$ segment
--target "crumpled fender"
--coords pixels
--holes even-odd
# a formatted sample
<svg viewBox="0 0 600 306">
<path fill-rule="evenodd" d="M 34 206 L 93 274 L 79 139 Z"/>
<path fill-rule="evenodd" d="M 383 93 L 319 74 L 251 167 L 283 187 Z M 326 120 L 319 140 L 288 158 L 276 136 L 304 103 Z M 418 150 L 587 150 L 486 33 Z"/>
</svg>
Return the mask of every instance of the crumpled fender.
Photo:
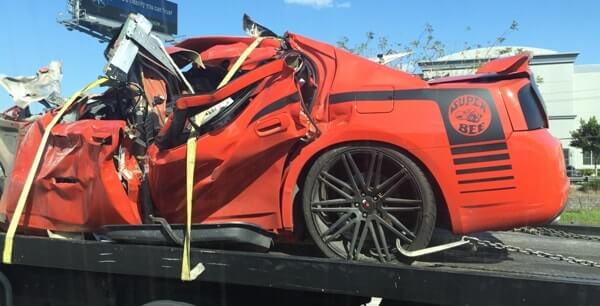
<svg viewBox="0 0 600 306">
<path fill-rule="evenodd" d="M 129 194 L 125 192 L 121 181 L 117 174 L 113 157 L 119 146 L 122 132 L 125 125 L 124 121 L 108 120 L 83 120 L 55 126 L 50 135 L 40 168 L 34 180 L 23 217 L 20 223 L 21 228 L 45 230 L 46 229 L 69 232 L 83 232 L 96 230 L 104 224 L 140 224 L 141 220 L 137 209 L 137 179 L 134 173 L 129 173 Z M 0 213 L 5 214 L 10 221 L 45 128 L 54 115 L 48 112 L 30 127 L 19 148 L 13 170 L 0 202 Z M 132 156 L 125 156 L 125 163 L 131 166 L 135 161 Z"/>
</svg>

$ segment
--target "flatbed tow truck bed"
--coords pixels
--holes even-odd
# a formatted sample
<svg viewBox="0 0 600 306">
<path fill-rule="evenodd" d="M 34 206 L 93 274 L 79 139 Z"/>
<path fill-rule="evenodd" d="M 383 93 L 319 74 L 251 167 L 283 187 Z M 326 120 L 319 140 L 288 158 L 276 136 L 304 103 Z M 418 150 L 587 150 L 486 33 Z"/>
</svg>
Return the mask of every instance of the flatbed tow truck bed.
<svg viewBox="0 0 600 306">
<path fill-rule="evenodd" d="M 12 266 L 2 266 L 2 270 L 17 289 L 15 295 L 26 295 L 37 290 L 35 295 L 49 299 L 57 298 L 75 284 L 87 284 L 88 289 L 69 293 L 72 299 L 87 298 L 86 305 L 91 305 L 93 295 L 89 291 L 99 284 L 90 284 L 89 276 L 99 276 L 106 294 L 113 294 L 119 288 L 131 292 L 142 290 L 132 288 L 146 280 L 170 284 L 171 288 L 181 286 L 189 289 L 186 293 L 171 291 L 166 294 L 173 299 L 185 299 L 184 295 L 202 295 L 200 288 L 209 284 L 252 286 L 256 288 L 275 288 L 301 292 L 328 293 L 347 296 L 380 297 L 385 301 L 399 301 L 440 305 L 600 305 L 600 268 L 568 263 L 530 255 L 485 248 L 464 247 L 421 258 L 410 265 L 394 264 L 360 263 L 285 254 L 278 250 L 268 253 L 257 253 L 193 248 L 191 254 L 192 267 L 202 262 L 204 270 L 193 283 L 180 283 L 181 249 L 173 247 L 107 243 L 108 242 L 63 240 L 26 236 L 16 236 Z M 486 232 L 475 236 L 510 245 L 600 262 L 600 242 L 542 236 L 513 232 Z M 580 227 L 586 234 L 599 235 L 600 229 Z M 265 305 L 286 305 L 280 301 L 265 301 Z M 79 275 L 87 276 L 81 282 L 69 279 Z M 52 283 L 46 291 L 47 281 Z M 0 233 L 0 243 L 4 236 Z M 64 278 L 55 275 L 65 274 Z M 122 276 L 127 282 L 120 281 Z"/>
</svg>

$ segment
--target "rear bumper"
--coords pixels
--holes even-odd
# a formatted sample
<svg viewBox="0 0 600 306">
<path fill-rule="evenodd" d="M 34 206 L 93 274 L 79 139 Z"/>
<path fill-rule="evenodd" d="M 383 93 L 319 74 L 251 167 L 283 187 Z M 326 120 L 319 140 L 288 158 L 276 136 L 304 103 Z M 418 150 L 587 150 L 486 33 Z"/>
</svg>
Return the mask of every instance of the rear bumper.
<svg viewBox="0 0 600 306">
<path fill-rule="evenodd" d="M 530 204 L 540 216 L 528 221 L 528 224 L 545 223 L 549 222 L 562 213 L 565 207 L 567 202 L 570 184 L 566 172 L 562 147 L 559 140 L 552 136 L 547 129 L 542 129 L 538 130 L 514 133 L 509 142 L 513 146 L 521 149 L 515 149 L 515 166 L 520 168 L 518 170 L 520 178 L 526 188 L 523 192 L 524 199 L 527 201 L 525 205 Z"/>
<path fill-rule="evenodd" d="M 509 185 L 513 188 L 474 194 L 465 194 L 459 195 L 459 218 L 452 218 L 454 232 L 459 233 L 468 233 L 482 230 L 505 229 L 528 225 L 546 224 L 550 222 L 560 214 L 566 205 L 569 188 L 569 181 L 566 173 L 561 145 L 559 141 L 551 135 L 547 129 L 539 129 L 530 131 L 514 132 L 507 141 L 508 151 L 510 158 L 508 162 L 513 167 L 500 175 L 513 176 L 514 180 L 502 182 Z M 487 188 L 493 189 L 494 185 Z"/>
</svg>

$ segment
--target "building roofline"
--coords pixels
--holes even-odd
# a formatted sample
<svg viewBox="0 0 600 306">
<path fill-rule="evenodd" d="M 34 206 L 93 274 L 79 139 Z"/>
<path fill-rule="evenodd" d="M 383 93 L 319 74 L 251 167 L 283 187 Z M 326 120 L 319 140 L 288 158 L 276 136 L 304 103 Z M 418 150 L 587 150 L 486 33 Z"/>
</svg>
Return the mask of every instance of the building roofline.
<svg viewBox="0 0 600 306">
<path fill-rule="evenodd" d="M 446 70 L 467 69 L 471 69 L 479 65 L 484 62 L 494 59 L 495 58 L 473 58 L 469 59 L 447 60 L 436 60 L 419 62 L 418 64 L 422 70 Z M 530 61 L 530 65 L 553 64 L 574 63 L 580 52 L 562 52 L 564 53 L 534 55 Z"/>
</svg>

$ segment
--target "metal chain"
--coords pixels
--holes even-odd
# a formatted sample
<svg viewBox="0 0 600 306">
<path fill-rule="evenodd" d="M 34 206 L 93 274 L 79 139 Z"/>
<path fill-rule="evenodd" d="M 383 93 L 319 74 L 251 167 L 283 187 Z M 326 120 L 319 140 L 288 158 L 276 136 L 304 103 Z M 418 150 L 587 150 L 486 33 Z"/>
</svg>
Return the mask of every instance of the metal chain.
<svg viewBox="0 0 600 306">
<path fill-rule="evenodd" d="M 476 237 L 468 236 L 464 236 L 463 238 L 468 241 L 476 245 L 499 250 L 505 250 L 510 252 L 514 252 L 529 255 L 533 255 L 538 257 L 561 261 L 573 264 L 577 264 L 582 265 L 593 267 L 600 268 L 600 263 L 594 261 L 576 258 L 571 256 L 565 256 L 563 255 L 534 250 L 530 248 L 523 248 L 515 246 L 509 245 L 504 244 L 500 242 L 494 242 L 487 240 L 480 239 Z"/>
<path fill-rule="evenodd" d="M 577 234 L 555 229 L 542 227 L 521 227 L 519 228 L 513 229 L 514 232 L 518 232 L 530 234 L 540 236 L 545 236 L 575 239 L 591 241 L 600 242 L 600 236 L 596 236 Z"/>
</svg>

